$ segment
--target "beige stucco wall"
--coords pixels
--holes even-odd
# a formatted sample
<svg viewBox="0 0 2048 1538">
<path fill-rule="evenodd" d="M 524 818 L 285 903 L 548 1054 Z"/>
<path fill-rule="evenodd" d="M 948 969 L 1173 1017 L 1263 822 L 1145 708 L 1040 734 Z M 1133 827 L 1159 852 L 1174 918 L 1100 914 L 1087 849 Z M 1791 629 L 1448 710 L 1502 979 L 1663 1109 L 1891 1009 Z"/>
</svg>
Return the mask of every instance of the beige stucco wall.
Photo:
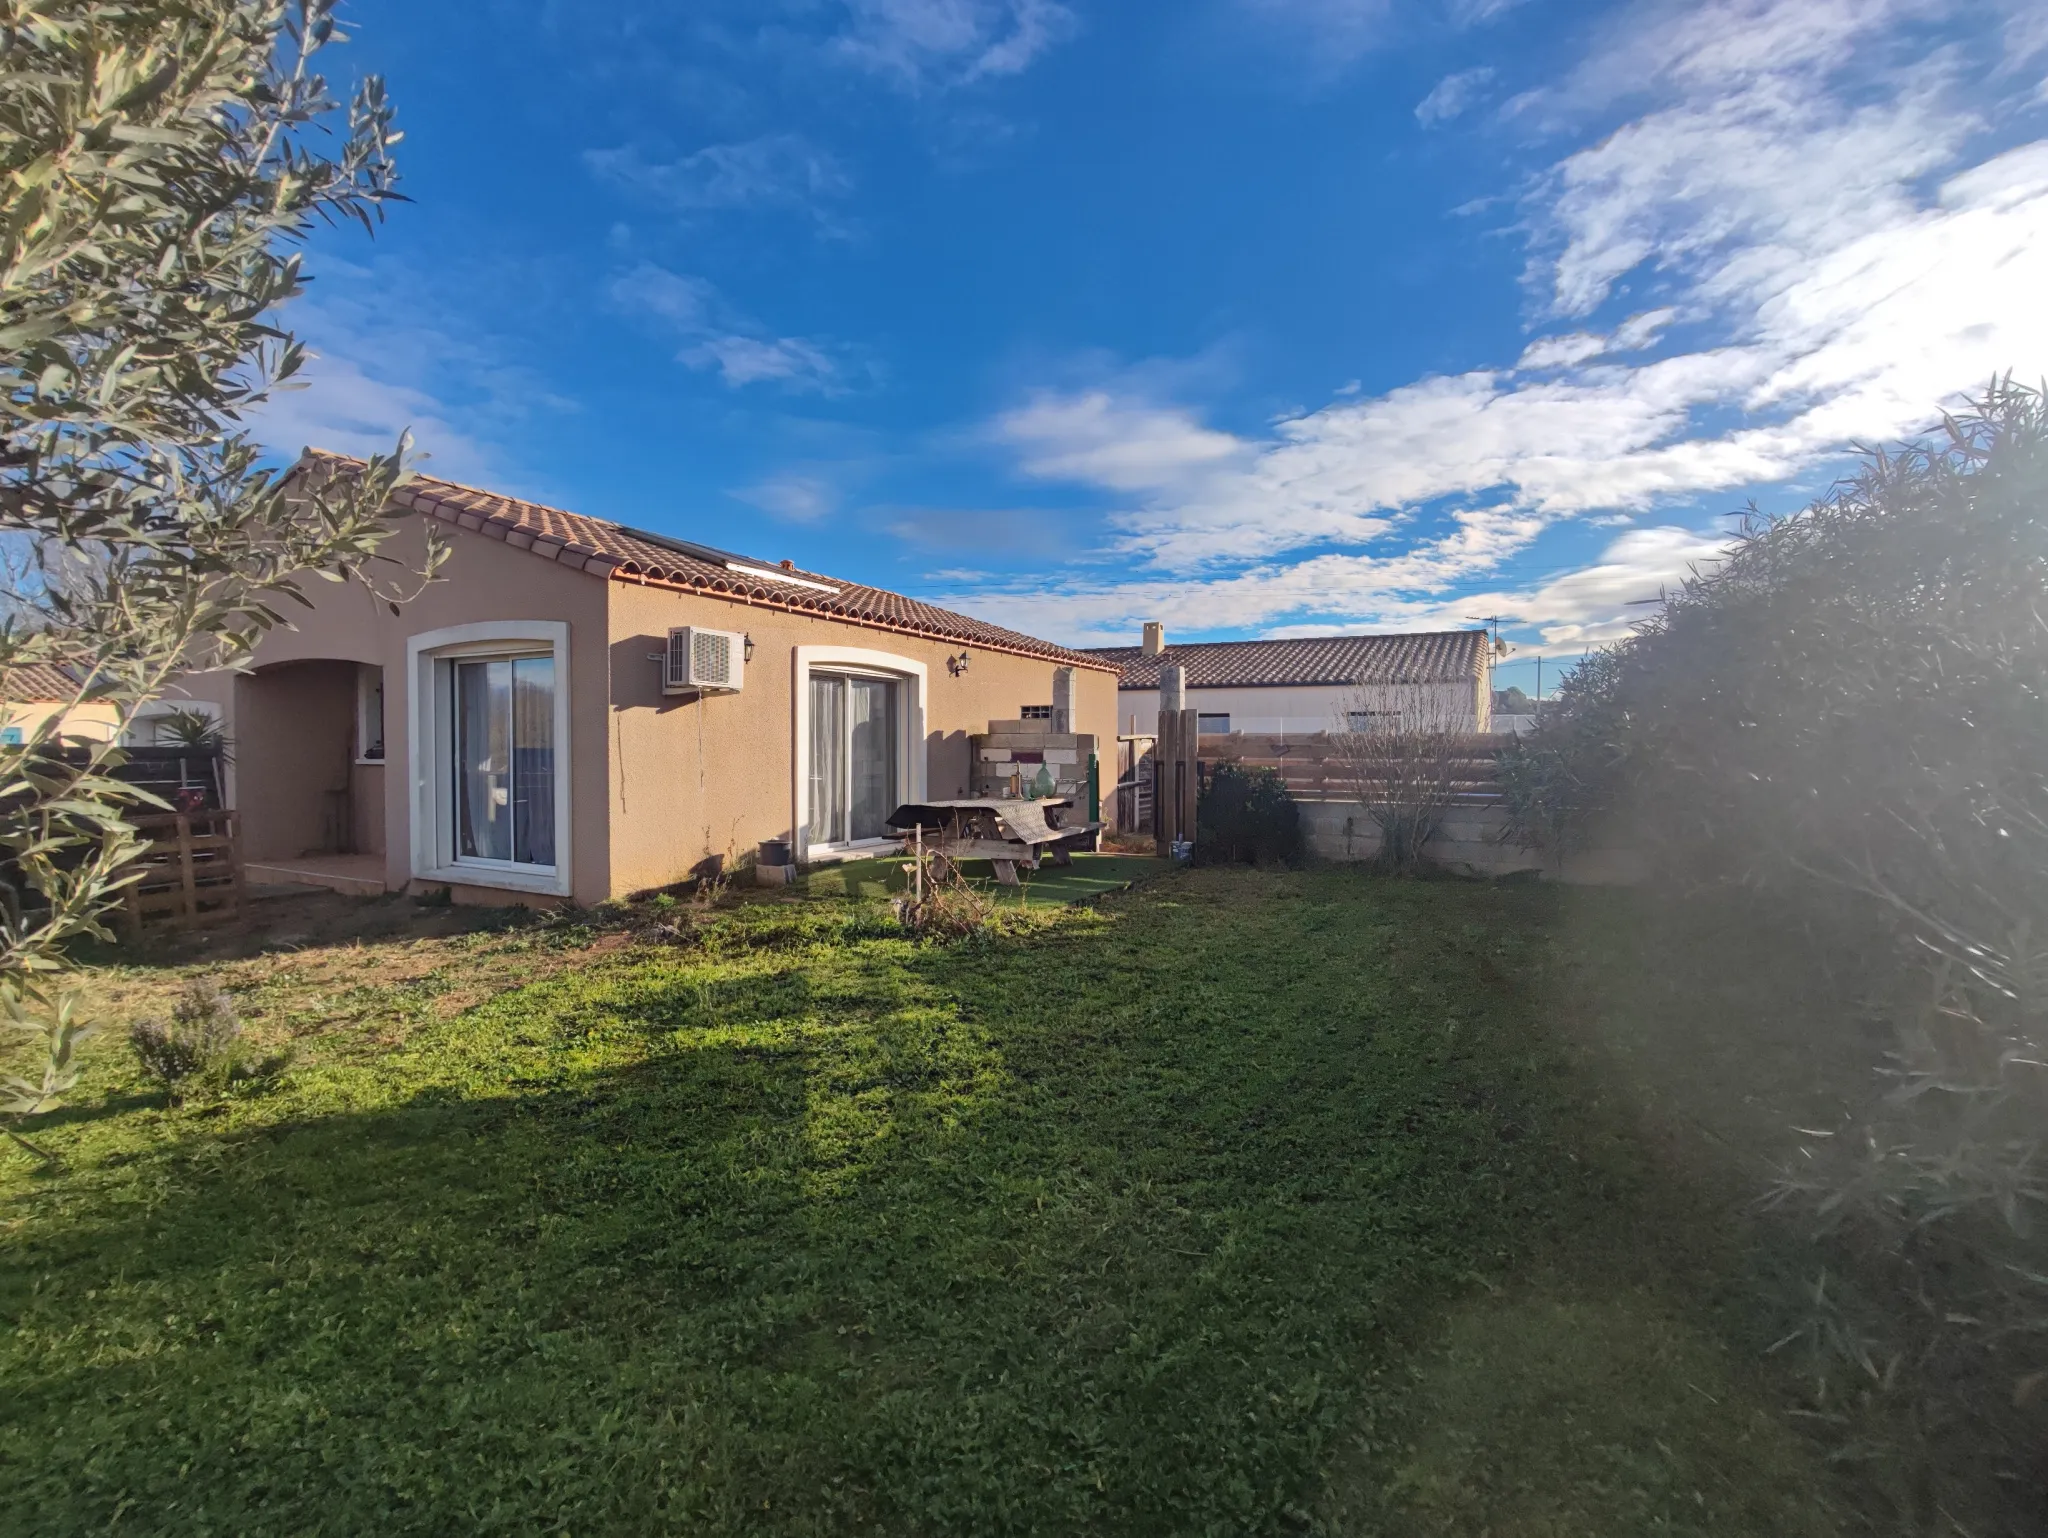
<svg viewBox="0 0 2048 1538">
<path fill-rule="evenodd" d="M 400 889 L 411 874 L 411 796 L 407 772 L 412 682 L 407 675 L 407 640 L 425 632 L 486 621 L 566 621 L 569 627 L 571 890 L 577 902 L 597 902 L 611 893 L 606 808 L 607 649 L 606 581 L 478 534 L 444 529 L 452 552 L 440 579 L 394 614 L 363 589 L 312 580 L 303 585 L 313 607 L 285 606 L 294 629 L 274 631 L 261 642 L 251 665 L 259 671 L 283 662 L 330 658 L 384 667 L 387 768 L 355 777 L 362 794 L 356 821 L 358 847 L 385 853 L 387 885 Z M 238 807 L 260 804 L 267 795 L 297 793 L 289 784 L 271 793 L 259 788 L 254 768 L 298 729 L 290 711 L 259 709 L 229 674 L 188 678 L 188 693 L 222 703 L 239 761 L 231 771 L 230 797 Z M 383 550 L 412 570 L 421 560 L 423 540 L 419 519 L 407 516 Z M 398 567 L 384 567 L 387 581 L 398 581 Z"/>
<path fill-rule="evenodd" d="M 191 697 L 219 703 L 239 760 L 230 773 L 230 800 L 246 809 L 306 794 L 303 775 L 277 776 L 267 766 L 284 762 L 302 725 L 263 683 L 280 664 L 319 660 L 373 663 L 385 668 L 386 767 L 354 766 L 356 847 L 385 853 L 388 885 L 398 889 L 411 875 L 411 793 L 407 772 L 412 681 L 406 669 L 408 637 L 483 621 L 565 621 L 569 627 L 571 895 L 584 904 L 685 879 L 708 854 L 750 855 L 760 840 L 790 835 L 795 804 L 793 687 L 796 647 L 824 645 L 884 652 L 925 664 L 925 788 L 932 797 L 966 794 L 969 733 L 1052 699 L 1054 664 L 968 647 L 968 671 L 956 679 L 945 664 L 962 646 L 597 577 L 474 533 L 448 530 L 452 553 L 440 580 L 394 614 L 359 589 L 312 581 L 310 610 L 292 609 L 293 629 L 266 636 L 253 660 L 254 678 L 201 674 L 185 682 Z M 670 627 L 690 624 L 746 632 L 756 643 L 742 692 L 696 699 L 661 695 L 656 661 Z M 1110 739 L 1116 731 L 1114 673 L 1076 669 L 1075 729 Z M 407 518 L 384 550 L 404 563 L 417 564 L 422 541 L 417 520 Z"/>
<path fill-rule="evenodd" d="M 967 647 L 968 671 L 956 678 L 945 665 L 963 646 L 648 586 L 614 582 L 612 588 L 611 754 L 613 759 L 611 853 L 614 890 L 622 894 L 683 880 L 707 855 L 749 856 L 761 840 L 791 836 L 796 805 L 794 684 L 798 646 L 835 646 L 885 653 L 925 665 L 925 794 L 936 798 L 967 795 L 970 733 L 982 732 L 990 719 L 1015 718 L 1023 706 L 1052 704 L 1054 663 Z M 661 696 L 658 654 L 671 627 L 685 624 L 737 631 L 750 635 L 756 647 L 740 693 L 695 698 Z M 1076 731 L 1114 735 L 1115 675 L 1105 671 L 1076 669 Z"/>
<path fill-rule="evenodd" d="M 30 737 L 55 715 L 63 714 L 58 729 L 60 735 L 97 742 L 111 741 L 118 733 L 118 710 L 109 702 L 92 702 L 64 711 L 56 702 L 19 702 L 0 706 L 0 726 L 21 728 L 24 738 Z"/>
</svg>

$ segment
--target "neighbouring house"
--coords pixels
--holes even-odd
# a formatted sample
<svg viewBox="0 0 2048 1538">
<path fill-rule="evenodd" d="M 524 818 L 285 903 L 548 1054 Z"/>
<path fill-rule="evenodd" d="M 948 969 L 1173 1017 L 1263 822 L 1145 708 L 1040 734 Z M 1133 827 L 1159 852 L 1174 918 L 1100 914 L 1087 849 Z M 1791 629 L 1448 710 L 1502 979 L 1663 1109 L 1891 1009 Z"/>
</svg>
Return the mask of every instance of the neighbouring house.
<svg viewBox="0 0 2048 1538">
<path fill-rule="evenodd" d="M 1414 710 L 1424 701 L 1431 718 L 1477 733 L 1492 731 L 1492 645 L 1486 631 L 1474 630 L 1199 643 L 1168 646 L 1161 624 L 1147 621 L 1139 646 L 1089 649 L 1087 654 L 1118 669 L 1118 731 L 1125 736 L 1151 736 L 1156 730 L 1161 668 L 1177 664 L 1185 670 L 1186 707 L 1198 711 L 1201 733 L 1301 734 L 1363 729 L 1375 718 Z"/>
<path fill-rule="evenodd" d="M 176 736 L 167 730 L 168 718 L 179 713 L 214 715 L 218 709 L 209 702 L 190 700 L 175 686 L 167 698 L 141 706 L 123 722 L 119 706 L 109 700 L 79 700 L 79 685 L 66 669 L 47 664 L 34 664 L 10 670 L 0 681 L 0 699 L 5 702 L 0 714 L 0 743 L 18 745 L 44 727 L 52 717 L 59 717 L 57 735 L 73 742 L 120 742 L 129 746 L 151 747 L 174 742 Z"/>
<path fill-rule="evenodd" d="M 778 839 L 804 864 L 884 849 L 887 817 L 903 802 L 966 795 L 972 782 L 969 734 L 1061 704 L 1075 731 L 1113 738 L 1117 675 L 1111 663 L 891 592 L 422 475 L 392 497 L 391 571 L 419 568 L 430 519 L 453 547 L 441 579 L 395 611 L 360 587 L 307 582 L 312 607 L 263 639 L 245 671 L 190 676 L 185 691 L 219 706 L 233 751 L 229 785 L 252 875 L 298 875 L 356 891 L 448 888 L 458 901 L 598 900 L 679 882 Z M 297 474 L 354 474 L 358 462 L 309 450 Z"/>
<path fill-rule="evenodd" d="M 0 742 L 17 746 L 46 726 L 53 717 L 61 717 L 57 727 L 60 736 L 97 742 L 112 741 L 121 729 L 117 707 L 105 701 L 78 702 L 79 685 L 68 673 L 50 664 L 34 664 L 11 669 L 0 680 L 0 700 L 4 700 L 4 718 L 0 718 Z"/>
</svg>

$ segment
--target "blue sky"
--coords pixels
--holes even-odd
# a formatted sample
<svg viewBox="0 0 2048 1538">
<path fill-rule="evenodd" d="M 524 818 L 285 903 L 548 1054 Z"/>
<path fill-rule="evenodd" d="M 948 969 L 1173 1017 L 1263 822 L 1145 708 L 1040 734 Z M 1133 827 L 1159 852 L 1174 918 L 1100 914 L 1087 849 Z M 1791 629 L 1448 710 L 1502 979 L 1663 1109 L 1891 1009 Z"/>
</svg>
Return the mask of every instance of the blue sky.
<svg viewBox="0 0 2048 1538">
<path fill-rule="evenodd" d="M 1993 0 L 1736 0 L 1600 5 L 1538 0 L 615 0 L 353 0 L 354 39 L 328 67 L 385 75 L 405 130 L 402 206 L 374 242 L 336 231 L 315 241 L 312 290 L 289 317 L 318 353 L 309 388 L 279 398 L 260 428 L 276 447 L 374 448 L 410 425 L 431 472 L 921 595 L 1064 641 L 1113 643 L 1158 617 L 1180 638 L 1438 627 L 1497 612 L 1518 649 L 1504 682 L 1622 632 L 1645 600 L 1716 549 L 1744 501 L 1789 511 L 1841 470 L 1846 444 L 1901 436 L 1997 368 L 2048 373 L 2048 8 Z"/>
</svg>

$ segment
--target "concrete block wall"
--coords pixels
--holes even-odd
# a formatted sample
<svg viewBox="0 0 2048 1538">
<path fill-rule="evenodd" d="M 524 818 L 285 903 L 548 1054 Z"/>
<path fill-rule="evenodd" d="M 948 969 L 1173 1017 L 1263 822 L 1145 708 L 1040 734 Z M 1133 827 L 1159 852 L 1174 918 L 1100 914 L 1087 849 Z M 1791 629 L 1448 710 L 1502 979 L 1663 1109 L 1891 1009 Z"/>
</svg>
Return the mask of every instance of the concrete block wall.
<svg viewBox="0 0 2048 1538">
<path fill-rule="evenodd" d="M 1088 766 L 1091 755 L 1099 755 L 1099 738 L 1094 734 L 1053 731 L 1050 720 L 998 720 L 988 722 L 988 732 L 969 737 L 973 770 L 971 795 L 978 798 L 999 798 L 1013 793 L 1027 795 L 1042 766 L 1049 770 L 1055 783 L 1055 794 L 1073 797 L 1078 808 L 1086 799 Z"/>
<path fill-rule="evenodd" d="M 1451 810 L 1426 852 L 1433 862 L 1459 875 L 1491 877 L 1530 872 L 1576 884 L 1627 885 L 1643 879 L 1642 863 L 1625 850 L 1594 848 L 1576 852 L 1558 861 L 1519 843 L 1503 840 L 1507 819 L 1504 809 L 1493 807 Z M 1301 802 L 1300 808 L 1308 851 L 1316 857 L 1338 861 L 1369 861 L 1380 852 L 1380 831 L 1363 808 L 1352 802 Z"/>
</svg>

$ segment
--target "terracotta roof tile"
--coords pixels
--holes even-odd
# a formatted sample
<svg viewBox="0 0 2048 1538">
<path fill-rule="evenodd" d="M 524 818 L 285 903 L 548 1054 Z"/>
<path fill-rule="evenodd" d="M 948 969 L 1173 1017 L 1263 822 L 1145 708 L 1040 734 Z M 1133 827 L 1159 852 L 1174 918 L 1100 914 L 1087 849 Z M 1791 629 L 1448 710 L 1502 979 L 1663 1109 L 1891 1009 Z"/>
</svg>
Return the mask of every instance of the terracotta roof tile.
<svg viewBox="0 0 2048 1538">
<path fill-rule="evenodd" d="M 31 664 L 10 669 L 0 681 L 0 697 L 13 704 L 70 702 L 77 697 L 78 685 L 65 671 L 52 664 Z"/>
<path fill-rule="evenodd" d="M 600 576 L 684 590 L 745 605 L 818 615 L 851 624 L 1094 669 L 1115 670 L 1113 663 L 889 591 L 729 553 L 594 518 L 426 476 L 415 476 L 394 492 L 393 503 Z M 361 465 L 360 460 L 310 449 L 302 460 L 344 473 Z"/>
<path fill-rule="evenodd" d="M 1088 655 L 1118 667 L 1120 690 L 1157 689 L 1162 664 L 1183 665 L 1189 688 L 1337 685 L 1466 681 L 1477 677 L 1486 656 L 1487 633 L 1476 630 L 1183 644 L 1168 647 L 1160 655 L 1148 656 L 1137 646 L 1089 649 Z"/>
</svg>

